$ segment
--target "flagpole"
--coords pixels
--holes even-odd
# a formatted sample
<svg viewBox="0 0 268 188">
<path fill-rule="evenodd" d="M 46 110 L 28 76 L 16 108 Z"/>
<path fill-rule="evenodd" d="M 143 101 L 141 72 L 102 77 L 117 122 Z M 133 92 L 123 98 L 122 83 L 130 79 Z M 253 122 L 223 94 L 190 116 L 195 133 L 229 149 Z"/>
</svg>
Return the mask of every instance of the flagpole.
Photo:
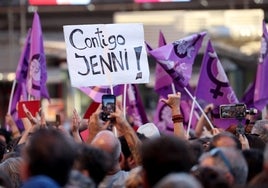
<svg viewBox="0 0 268 188">
<path fill-rule="evenodd" d="M 189 137 L 190 128 L 191 126 L 193 113 L 196 99 L 196 97 L 193 97 L 193 101 L 194 100 L 191 107 L 190 115 L 188 123 L 188 124 L 186 135 L 188 139 Z"/>
<path fill-rule="evenodd" d="M 14 94 L 15 86 L 17 82 L 16 83 L 16 79 L 14 79 L 13 82 L 11 93 L 9 103 L 8 110 L 8 114 L 11 114 L 11 105 Z"/>
<path fill-rule="evenodd" d="M 171 84 L 173 94 L 176 94 L 176 89 L 174 83 Z"/>
<path fill-rule="evenodd" d="M 114 94 L 113 87 L 112 83 L 111 85 L 110 83 L 110 88 L 112 96 Z"/>
<path fill-rule="evenodd" d="M 187 88 L 185 86 L 184 89 L 191 98 L 193 101 L 197 106 L 202 113 L 209 124 L 212 129 L 214 128 L 214 127 L 211 122 L 202 108 L 199 104 L 194 98 Z"/>
<path fill-rule="evenodd" d="M 123 97 L 123 113 L 125 119 L 126 117 L 126 98 L 127 84 L 124 84 Z"/>
</svg>

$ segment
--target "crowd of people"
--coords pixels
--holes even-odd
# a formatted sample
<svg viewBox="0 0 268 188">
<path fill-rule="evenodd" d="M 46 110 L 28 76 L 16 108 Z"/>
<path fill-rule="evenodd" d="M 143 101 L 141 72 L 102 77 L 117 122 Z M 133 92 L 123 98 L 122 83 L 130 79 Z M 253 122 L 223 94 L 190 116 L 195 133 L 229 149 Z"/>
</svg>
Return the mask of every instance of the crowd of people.
<svg viewBox="0 0 268 188">
<path fill-rule="evenodd" d="M 80 132 L 80 127 L 83 121 L 74 109 L 70 128 L 68 131 L 63 125 L 53 126 L 47 124 L 44 114 L 40 112 L 35 115 L 30 113 L 27 108 L 23 108 L 28 117 L 22 119 L 25 131 L 20 132 L 16 124 L 10 115 L 6 115 L 6 123 L 9 127 L 8 131 L 4 129 L 0 129 L 0 186 L 7 188 L 36 188 L 40 187 L 45 188 L 63 187 L 70 188 L 179 188 L 222 188 L 235 187 L 239 188 L 268 187 L 268 129 L 268 120 L 263 119 L 257 120 L 253 123 L 252 117 L 244 117 L 250 120 L 251 126 L 245 125 L 245 134 L 237 133 L 236 127 L 231 126 L 224 131 L 216 126 L 210 127 L 202 114 L 191 136 L 187 136 L 183 123 L 183 117 L 180 111 L 181 93 L 169 94 L 167 99 L 161 100 L 171 108 L 174 134 L 167 134 L 155 131 L 158 134 L 148 134 L 144 132 L 135 130 L 123 112 L 121 102 L 117 101 L 115 112 L 111 113 L 108 121 L 101 120 L 102 104 L 95 111 L 86 122 L 88 134 L 87 139 L 82 139 Z M 213 109 L 213 105 L 209 105 L 204 108 L 205 115 Z M 158 128 L 151 127 L 152 131 Z M 151 122 L 150 126 L 154 126 Z"/>
</svg>

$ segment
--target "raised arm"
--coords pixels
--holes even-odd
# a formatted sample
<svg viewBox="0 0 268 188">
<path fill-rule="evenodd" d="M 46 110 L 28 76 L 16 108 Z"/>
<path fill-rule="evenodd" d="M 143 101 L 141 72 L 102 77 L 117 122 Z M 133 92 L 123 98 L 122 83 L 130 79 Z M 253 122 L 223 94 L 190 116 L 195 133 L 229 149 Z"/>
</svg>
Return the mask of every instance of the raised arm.
<svg viewBox="0 0 268 188">
<path fill-rule="evenodd" d="M 113 113 L 111 113 L 111 118 L 113 118 L 115 122 L 114 121 L 114 126 L 115 126 L 120 136 L 124 136 L 126 140 L 129 147 L 131 153 L 137 165 L 140 165 L 141 163 L 141 157 L 140 152 L 141 142 L 133 128 L 131 126 L 123 115 L 121 103 L 119 102 L 117 102 L 116 111 Z"/>
<path fill-rule="evenodd" d="M 211 128 L 208 123 L 204 115 L 202 114 L 198 122 L 197 123 L 195 130 L 195 136 L 199 138 L 202 134 L 204 130 L 204 126 L 207 130 L 209 130 L 210 132 Z M 214 105 L 212 104 L 208 104 L 204 109 L 204 111 L 207 115 L 210 114 L 214 107 Z"/>
<path fill-rule="evenodd" d="M 174 126 L 174 134 L 179 137 L 185 139 L 187 139 L 186 133 L 184 128 L 183 125 L 183 117 L 181 114 L 180 108 L 181 94 L 179 91 L 178 93 L 174 94 L 170 94 L 168 95 L 168 99 L 161 99 L 161 101 L 165 103 L 171 108 L 172 114 L 172 118 Z"/>
<path fill-rule="evenodd" d="M 9 126 L 12 134 L 12 138 L 15 139 L 13 138 L 17 138 L 21 136 L 21 134 L 18 128 L 16 123 L 15 122 L 13 118 L 10 114 L 6 114 L 5 119 L 6 124 Z"/>
</svg>

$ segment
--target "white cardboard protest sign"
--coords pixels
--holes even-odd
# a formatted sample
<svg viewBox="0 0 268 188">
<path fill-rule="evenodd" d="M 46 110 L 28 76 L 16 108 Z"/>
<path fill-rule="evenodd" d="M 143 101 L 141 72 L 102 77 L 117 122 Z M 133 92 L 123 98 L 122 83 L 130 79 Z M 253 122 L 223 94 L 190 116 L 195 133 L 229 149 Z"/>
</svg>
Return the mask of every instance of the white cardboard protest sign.
<svg viewBox="0 0 268 188">
<path fill-rule="evenodd" d="M 143 24 L 108 24 L 86 25 L 67 25 L 63 27 L 66 46 L 68 68 L 72 87 L 100 86 L 106 86 L 119 84 L 136 83 L 149 83 L 149 69 L 147 55 L 144 40 L 144 35 Z"/>
</svg>

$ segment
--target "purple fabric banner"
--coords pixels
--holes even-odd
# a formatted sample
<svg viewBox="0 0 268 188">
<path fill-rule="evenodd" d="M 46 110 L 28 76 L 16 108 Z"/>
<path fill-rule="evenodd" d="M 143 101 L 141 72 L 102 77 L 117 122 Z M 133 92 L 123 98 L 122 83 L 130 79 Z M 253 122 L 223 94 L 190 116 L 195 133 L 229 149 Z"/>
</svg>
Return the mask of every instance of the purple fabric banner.
<svg viewBox="0 0 268 188">
<path fill-rule="evenodd" d="M 184 123 L 183 121 L 184 127 L 187 127 L 190 120 L 190 116 L 192 104 L 193 104 L 192 100 L 182 100 L 180 105 L 181 113 L 182 114 L 184 118 Z M 193 110 L 193 114 L 191 122 L 191 129 L 195 129 L 197 123 L 199 118 L 197 117 L 199 117 L 199 113 L 197 112 L 197 108 L 195 105 L 195 108 Z"/>
<path fill-rule="evenodd" d="M 42 98 L 43 97 L 49 99 L 49 95 L 46 86 L 47 76 L 46 59 L 44 49 L 42 31 L 39 16 L 37 12 L 35 12 L 32 25 L 31 43 L 30 50 L 30 55 L 28 72 L 27 77 L 27 92 L 37 100 Z"/>
<path fill-rule="evenodd" d="M 18 117 L 17 105 L 20 100 L 25 101 L 27 100 L 27 94 L 26 90 L 25 83 L 17 83 L 15 87 L 14 92 L 11 103 L 11 109 L 10 113 L 12 117 L 16 123 L 16 124 L 21 132 L 24 128 L 23 123 L 21 121 Z"/>
<path fill-rule="evenodd" d="M 180 40 L 174 42 L 155 49 L 149 52 L 157 61 L 172 78 L 174 82 L 174 83 L 178 83 L 181 87 L 183 87 L 187 86 L 191 77 L 192 73 L 192 66 L 194 62 L 196 56 L 202 44 L 203 39 L 206 34 L 205 32 L 201 32 L 203 33 L 194 34 L 186 37 Z"/>
<path fill-rule="evenodd" d="M 160 99 L 159 99 L 156 111 L 154 115 L 153 123 L 154 121 L 154 123 L 158 128 L 161 133 L 168 134 L 174 134 L 174 126 L 173 124 L 171 111 L 170 107 L 165 104 L 165 103 L 160 101 Z"/>
<path fill-rule="evenodd" d="M 17 83 L 26 83 L 28 68 L 29 63 L 30 49 L 31 41 L 30 43 L 31 33 L 31 29 L 29 29 L 27 35 L 24 45 L 22 53 L 21 53 L 19 61 L 17 66 L 16 73 L 16 77 Z"/>
<path fill-rule="evenodd" d="M 154 89 L 159 95 L 164 97 L 167 98 L 167 95 L 173 93 L 172 87 L 173 81 L 169 74 L 167 74 L 167 73 L 159 63 L 156 64 L 155 73 L 155 84 Z M 159 39 L 158 46 L 160 47 L 166 45 L 166 41 L 162 32 L 160 32 L 159 35 Z"/>
<path fill-rule="evenodd" d="M 126 95 L 127 93 L 126 99 L 127 115 L 131 117 L 135 126 L 140 126 L 148 122 L 147 116 L 145 110 L 137 85 L 133 84 L 129 84 L 127 88 L 127 90 Z"/>
<path fill-rule="evenodd" d="M 258 110 L 262 111 L 264 108 L 268 103 L 268 84 L 267 80 L 268 64 L 268 35 L 266 25 L 264 21 L 263 22 L 263 34 L 261 40 L 261 48 L 258 66 L 257 69 L 255 85 L 254 98 L 254 105 Z"/>
<path fill-rule="evenodd" d="M 154 121 L 154 123 L 158 128 L 161 133 L 168 134 L 174 134 L 174 125 L 172 119 L 172 113 L 170 107 L 165 104 L 165 103 L 160 101 L 160 99 L 159 99 L 156 111 L 154 115 L 153 123 Z M 180 109 L 182 114 L 184 118 L 184 122 L 183 123 L 185 128 L 185 130 L 188 125 L 189 120 L 190 118 L 190 114 L 192 101 L 190 101 L 182 100 L 181 102 Z M 196 115 L 198 115 L 198 114 L 195 109 L 194 111 L 191 124 L 191 128 L 194 129 L 197 123 L 198 119 Z"/>
<path fill-rule="evenodd" d="M 208 103 L 212 103 L 217 106 L 224 104 L 234 104 L 239 102 L 234 92 L 229 83 L 229 81 L 215 51 L 212 46 L 211 42 L 209 40 L 208 42 L 207 48 L 203 58 L 199 79 L 197 86 L 195 96 L 196 94 L 197 99 L 202 99 Z M 232 120 L 222 119 L 214 119 L 214 124 L 218 127 L 224 128 L 225 129 L 229 127 Z M 213 113 L 217 113 L 219 118 L 219 111 L 215 112 Z"/>
<path fill-rule="evenodd" d="M 245 91 L 245 92 L 240 101 L 242 101 L 240 102 L 246 104 L 247 108 L 252 108 L 256 107 L 254 105 L 254 95 L 255 85 L 255 81 L 254 83 L 250 83 L 250 84 L 246 90 Z"/>
<path fill-rule="evenodd" d="M 19 129 L 20 130 L 22 131 L 24 128 L 22 121 L 18 118 L 17 105 L 17 103 L 21 100 L 27 100 L 27 96 L 26 85 L 25 87 L 27 76 L 28 69 L 30 50 L 30 46 L 31 42 L 30 41 L 31 33 L 31 29 L 29 29 L 25 40 L 23 49 L 17 66 L 16 73 L 16 84 L 15 86 L 13 95 L 11 99 L 11 106 L 10 111 L 11 115 Z"/>
<path fill-rule="evenodd" d="M 77 88 L 87 95 L 93 100 L 96 102 L 101 103 L 102 99 L 102 95 L 107 94 L 111 94 L 111 88 L 108 86 L 92 86 L 88 87 L 83 87 Z M 115 85 L 117 86 L 113 86 L 113 94 L 116 96 L 122 95 L 123 93 L 124 85 Z"/>
</svg>

